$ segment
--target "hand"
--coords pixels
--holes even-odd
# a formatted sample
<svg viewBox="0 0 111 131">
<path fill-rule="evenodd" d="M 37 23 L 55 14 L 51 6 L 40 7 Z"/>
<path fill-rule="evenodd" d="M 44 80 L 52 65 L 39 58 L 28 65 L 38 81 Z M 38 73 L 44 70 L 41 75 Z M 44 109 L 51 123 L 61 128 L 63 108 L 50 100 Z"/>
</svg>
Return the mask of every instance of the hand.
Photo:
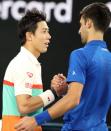
<svg viewBox="0 0 111 131">
<path fill-rule="evenodd" d="M 67 92 L 67 88 L 68 84 L 66 82 L 66 77 L 62 74 L 57 74 L 59 75 L 55 75 L 51 81 L 51 88 L 52 88 L 57 92 L 55 93 L 59 96 L 61 96 Z"/>
<path fill-rule="evenodd" d="M 34 131 L 34 129 L 37 125 L 36 120 L 35 121 L 34 117 L 25 117 L 19 121 L 15 126 L 16 131 Z"/>
</svg>

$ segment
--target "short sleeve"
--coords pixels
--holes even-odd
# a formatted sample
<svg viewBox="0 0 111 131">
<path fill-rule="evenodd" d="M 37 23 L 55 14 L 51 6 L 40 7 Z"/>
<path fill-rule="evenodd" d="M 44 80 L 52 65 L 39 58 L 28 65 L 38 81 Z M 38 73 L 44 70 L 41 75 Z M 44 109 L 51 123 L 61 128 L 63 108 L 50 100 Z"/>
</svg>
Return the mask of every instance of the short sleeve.
<svg viewBox="0 0 111 131">
<path fill-rule="evenodd" d="M 83 54 L 82 51 L 78 50 L 74 51 L 73 51 L 70 56 L 69 65 L 67 78 L 67 82 L 78 82 L 82 84 L 85 84 L 86 74 L 86 62 Z"/>
<path fill-rule="evenodd" d="M 15 72 L 14 73 L 14 83 L 15 95 L 19 95 L 24 94 L 32 95 L 32 90 L 34 78 L 34 74 L 30 68 L 25 67 L 19 68 L 21 67 L 17 68 Z"/>
</svg>

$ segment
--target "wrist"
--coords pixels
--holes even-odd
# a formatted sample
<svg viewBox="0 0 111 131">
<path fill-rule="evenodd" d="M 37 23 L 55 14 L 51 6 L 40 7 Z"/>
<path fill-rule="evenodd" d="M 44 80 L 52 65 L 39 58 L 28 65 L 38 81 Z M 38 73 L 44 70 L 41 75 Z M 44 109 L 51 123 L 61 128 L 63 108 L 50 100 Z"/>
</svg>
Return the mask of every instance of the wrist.
<svg viewBox="0 0 111 131">
<path fill-rule="evenodd" d="M 52 86 L 51 90 L 56 100 L 57 97 L 58 99 L 58 96 L 56 92 Z"/>
<path fill-rule="evenodd" d="M 39 114 L 34 117 L 37 125 L 42 125 L 43 123 L 51 121 L 52 119 L 50 115 L 47 110 Z"/>
<path fill-rule="evenodd" d="M 56 96 L 55 95 L 54 91 L 51 90 L 48 90 L 44 91 L 41 95 L 40 93 L 39 98 L 40 96 L 43 102 L 44 106 L 45 107 L 54 101 Z"/>
<path fill-rule="evenodd" d="M 32 117 L 32 125 L 37 126 L 38 124 L 35 118 L 36 117 Z"/>
</svg>

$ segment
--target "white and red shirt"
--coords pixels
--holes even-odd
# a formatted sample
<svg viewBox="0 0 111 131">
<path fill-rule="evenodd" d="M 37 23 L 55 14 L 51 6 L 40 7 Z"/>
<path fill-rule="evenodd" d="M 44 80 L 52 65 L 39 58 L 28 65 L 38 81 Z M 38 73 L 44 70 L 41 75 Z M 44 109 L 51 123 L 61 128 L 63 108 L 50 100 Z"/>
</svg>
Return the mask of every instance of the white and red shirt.
<svg viewBox="0 0 111 131">
<path fill-rule="evenodd" d="M 17 122 L 21 116 L 20 111 L 19 113 L 16 101 L 16 97 L 17 95 L 26 94 L 33 96 L 36 96 L 42 93 L 43 92 L 43 88 L 41 76 L 41 66 L 36 57 L 32 54 L 25 48 L 23 47 L 22 46 L 20 51 L 15 58 L 13 58 L 11 62 L 9 64 L 6 70 L 3 83 L 3 116 L 2 121 L 3 125 L 2 130 L 5 131 L 13 131 L 14 129 L 13 130 L 14 125 L 13 124 Z M 30 114 L 26 114 L 29 115 L 33 115 L 41 112 L 42 110 L 42 108 L 41 108 Z M 4 128 L 8 127 L 8 130 Z"/>
</svg>

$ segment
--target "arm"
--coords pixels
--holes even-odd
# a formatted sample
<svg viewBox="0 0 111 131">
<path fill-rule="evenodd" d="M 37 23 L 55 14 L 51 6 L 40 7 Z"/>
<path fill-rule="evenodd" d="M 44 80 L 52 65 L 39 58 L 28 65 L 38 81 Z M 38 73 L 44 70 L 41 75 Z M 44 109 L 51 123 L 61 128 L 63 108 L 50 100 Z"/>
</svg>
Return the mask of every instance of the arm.
<svg viewBox="0 0 111 131">
<path fill-rule="evenodd" d="M 19 111 L 21 114 L 25 114 L 30 113 L 36 110 L 36 109 L 44 106 L 44 104 L 41 98 L 42 97 L 37 96 L 33 96 L 33 97 L 29 95 L 24 94 L 22 95 L 17 95 L 16 98 Z"/>
<path fill-rule="evenodd" d="M 48 113 L 49 117 L 48 115 L 49 119 L 48 117 L 49 120 L 50 118 L 53 119 L 57 118 L 63 115 L 64 113 L 78 105 L 80 101 L 81 94 L 83 89 L 83 85 L 79 83 L 75 82 L 73 82 L 69 84 L 69 88 L 67 94 L 55 104 L 51 107 L 48 109 Z M 45 116 L 41 118 L 43 119 L 41 120 L 37 120 L 37 116 L 36 115 L 36 119 L 35 121 L 34 117 L 24 117 L 19 123 L 15 125 L 15 129 L 18 131 L 21 131 L 19 130 L 24 129 L 23 131 L 31 129 L 33 130 L 34 128 L 37 124 L 38 122 L 40 125 L 40 121 L 42 122 L 47 121 L 46 117 Z M 42 115 L 44 112 L 39 115 L 38 116 Z M 38 118 L 40 118 L 39 116 Z"/>
<path fill-rule="evenodd" d="M 54 96 L 51 90 L 48 90 L 40 94 L 35 96 L 32 96 L 32 92 L 33 86 L 35 82 L 35 77 L 36 76 L 32 75 L 32 77 L 30 77 L 27 75 L 28 69 L 24 71 L 24 68 L 23 71 L 16 70 L 16 73 L 14 73 L 14 88 L 16 100 L 19 112 L 22 114 L 25 114 L 30 113 L 38 109 L 39 108 L 44 107 L 51 103 L 53 100 L 54 102 Z M 38 85 L 39 86 L 37 90 L 37 92 L 40 88 L 41 92 L 42 92 L 43 88 L 41 81 Z M 51 98 L 50 99 L 50 100 L 47 99 Z M 33 74 L 34 74 L 35 73 L 31 73 Z"/>
<path fill-rule="evenodd" d="M 83 54 L 81 54 L 81 50 L 77 50 L 77 51 L 71 53 L 71 55 L 70 59 L 68 72 L 67 81 L 70 82 L 68 90 L 65 96 L 56 103 L 51 107 L 47 110 L 49 111 L 44 111 L 44 112 L 36 116 L 34 121 L 34 117 L 24 117 L 19 123 L 15 125 L 15 129 L 17 129 L 17 131 L 21 131 L 19 129 L 25 128 L 24 129 L 23 131 L 25 131 L 25 129 L 32 129 L 35 125 L 40 125 L 45 121 L 51 121 L 49 120 L 54 119 L 61 116 L 66 112 L 73 108 L 79 104 L 83 88 L 83 86 L 85 83 L 86 74 L 85 69 L 87 63 L 83 56 Z M 72 82 L 72 81 L 76 81 L 77 82 Z M 82 59 L 83 61 L 80 60 Z M 33 124 L 33 127 L 32 126 Z"/>
<path fill-rule="evenodd" d="M 73 82 L 69 84 L 69 88 L 67 94 L 60 100 L 54 105 L 50 108 L 49 107 L 48 111 L 52 119 L 54 119 L 63 115 L 64 113 L 78 105 L 80 101 L 81 94 L 83 89 L 83 85 L 79 83 Z"/>
<path fill-rule="evenodd" d="M 45 107 L 46 106 L 53 102 L 55 99 L 55 97 L 52 90 L 47 90 L 45 91 L 39 95 L 37 96 L 33 96 L 33 97 L 29 95 L 17 95 L 17 101 L 18 107 L 21 113 L 24 114 L 31 112 L 32 112 L 38 108 L 42 107 L 43 105 Z"/>
</svg>

